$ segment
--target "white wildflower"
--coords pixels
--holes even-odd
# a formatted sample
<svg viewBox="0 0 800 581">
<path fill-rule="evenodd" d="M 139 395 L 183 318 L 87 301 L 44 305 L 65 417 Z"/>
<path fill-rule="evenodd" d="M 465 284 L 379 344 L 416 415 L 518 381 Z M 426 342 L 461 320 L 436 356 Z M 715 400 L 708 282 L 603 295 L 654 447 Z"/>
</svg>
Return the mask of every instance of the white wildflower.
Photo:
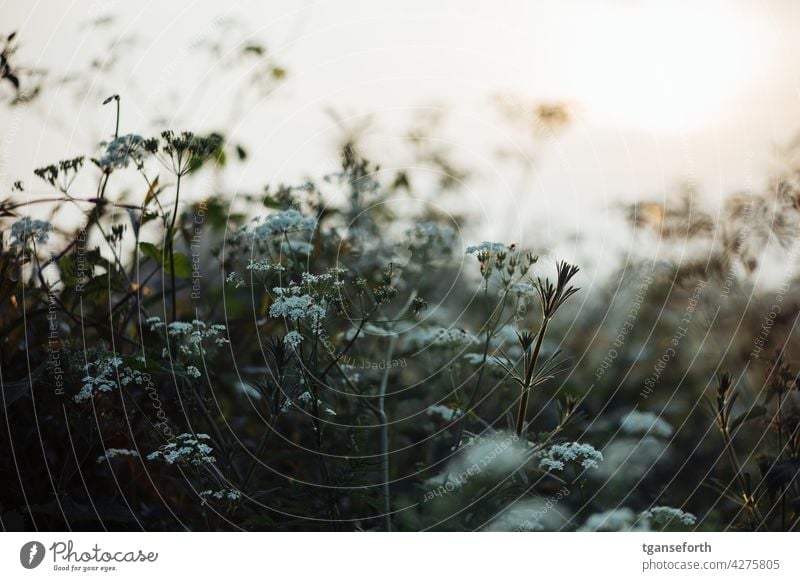
<svg viewBox="0 0 800 581">
<path fill-rule="evenodd" d="M 291 348 L 295 349 L 301 344 L 303 340 L 303 336 L 297 331 L 291 331 L 283 339 L 285 344 Z"/>
<path fill-rule="evenodd" d="M 276 288 L 275 291 L 279 295 L 269 310 L 270 316 L 277 318 L 282 317 L 287 318 L 295 322 L 302 320 L 308 321 L 313 330 L 319 330 L 327 313 L 327 308 L 324 300 L 317 301 L 309 294 L 301 295 L 287 294 L 285 289 Z M 298 287 L 289 287 L 290 290 Z"/>
<path fill-rule="evenodd" d="M 204 499 L 204 502 L 209 499 L 220 500 L 226 500 L 234 502 L 240 500 L 242 495 L 239 490 L 228 488 L 229 489 L 217 490 L 204 490 L 199 493 L 200 497 Z"/>
<path fill-rule="evenodd" d="M 584 524 L 578 530 L 583 532 L 618 531 L 646 531 L 650 530 L 647 522 L 638 518 L 634 511 L 626 507 L 608 510 L 604 512 L 594 514 L 588 517 Z"/>
<path fill-rule="evenodd" d="M 674 521 L 686 526 L 692 526 L 696 524 L 697 520 L 693 514 L 685 512 L 680 509 L 666 506 L 658 506 L 645 511 L 640 514 L 640 518 L 649 520 L 653 523 L 659 525 L 668 525 Z"/>
<path fill-rule="evenodd" d="M 29 239 L 36 243 L 46 243 L 53 228 L 49 222 L 31 219 L 27 216 L 14 223 L 11 227 L 11 235 L 10 246 L 15 247 L 27 246 Z"/>
<path fill-rule="evenodd" d="M 485 241 L 480 244 L 474 246 L 470 246 L 466 249 L 465 254 L 470 255 L 475 255 L 479 254 L 483 252 L 498 253 L 506 251 L 507 247 L 503 244 L 499 243 Z"/>
<path fill-rule="evenodd" d="M 253 227 L 253 236 L 258 239 L 266 239 L 292 232 L 307 230 L 314 230 L 318 221 L 314 218 L 303 216 L 300 212 L 294 209 L 290 209 L 271 214 L 263 218 L 256 219 L 257 225 Z"/>
<path fill-rule="evenodd" d="M 202 374 L 198 368 L 190 365 L 186 368 L 186 372 L 188 376 L 197 379 L 195 378 L 200 378 Z"/>
<path fill-rule="evenodd" d="M 673 429 L 671 425 L 655 413 L 651 412 L 644 412 L 633 410 L 628 415 L 623 418 L 620 425 L 622 432 L 632 435 L 649 435 L 669 438 L 673 433 Z"/>
<path fill-rule="evenodd" d="M 418 224 L 406 231 L 406 235 L 409 241 L 409 246 L 416 250 L 428 249 L 437 251 L 437 253 L 452 254 L 452 248 L 456 245 L 457 239 L 457 233 L 451 226 L 439 224 L 434 222 L 423 222 Z"/>
<path fill-rule="evenodd" d="M 426 414 L 430 416 L 439 416 L 445 421 L 449 422 L 461 416 L 463 412 L 458 408 L 453 408 L 440 404 L 439 404 L 428 407 Z"/>
<path fill-rule="evenodd" d="M 107 448 L 105 454 L 97 457 L 97 464 L 102 463 L 112 459 L 119 456 L 135 457 L 139 457 L 139 453 L 135 450 L 118 448 Z"/>
<path fill-rule="evenodd" d="M 477 337 L 469 331 L 457 328 L 431 327 L 418 327 L 409 332 L 404 335 L 404 340 L 411 349 L 433 346 L 452 347 L 461 348 L 478 343 Z"/>
<path fill-rule="evenodd" d="M 198 466 L 204 463 L 212 463 L 217 461 L 212 455 L 213 448 L 202 441 L 211 439 L 207 434 L 199 434 L 195 435 L 187 433 L 183 433 L 175 438 L 176 441 L 161 446 L 159 450 L 153 452 L 147 456 L 147 460 L 157 460 L 161 459 L 169 464 L 182 463 Z"/>
<path fill-rule="evenodd" d="M 101 142 L 101 146 L 105 148 L 103 156 L 98 159 L 94 160 L 100 168 L 107 171 L 127 167 L 131 161 L 138 165 L 147 157 L 147 151 L 143 148 L 144 139 L 138 135 L 129 134 L 118 137 L 110 142 Z"/>
<path fill-rule="evenodd" d="M 103 356 L 95 362 L 87 363 L 84 367 L 87 374 L 82 380 L 82 387 L 79 393 L 73 397 L 75 402 L 79 402 L 89 399 L 97 393 L 114 391 L 118 386 L 116 370 L 121 366 L 123 362 L 121 358 L 114 356 Z"/>
<path fill-rule="evenodd" d="M 285 271 L 285 267 L 280 264 L 274 263 L 268 260 L 260 259 L 262 260 L 249 260 L 246 269 L 255 272 L 281 272 Z"/>
<path fill-rule="evenodd" d="M 543 455 L 540 460 L 540 468 L 557 471 L 563 470 L 568 462 L 573 462 L 581 465 L 584 469 L 595 468 L 599 468 L 599 463 L 603 461 L 603 455 L 592 446 L 588 444 L 582 444 L 575 442 L 552 445 Z"/>
</svg>

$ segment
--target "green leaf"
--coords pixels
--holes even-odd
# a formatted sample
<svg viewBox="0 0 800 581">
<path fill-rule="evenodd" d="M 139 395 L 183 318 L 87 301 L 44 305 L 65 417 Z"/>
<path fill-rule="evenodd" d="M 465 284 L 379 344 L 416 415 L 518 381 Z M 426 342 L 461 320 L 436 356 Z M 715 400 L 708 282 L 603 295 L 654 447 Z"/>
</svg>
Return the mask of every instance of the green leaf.
<svg viewBox="0 0 800 581">
<path fill-rule="evenodd" d="M 167 273 L 171 274 L 171 262 L 168 254 L 165 256 L 161 249 L 151 243 L 141 242 L 139 245 L 141 253 L 150 258 L 160 265 Z M 187 255 L 175 252 L 174 255 L 175 276 L 179 278 L 191 278 L 193 270 L 191 261 Z"/>
<path fill-rule="evenodd" d="M 145 242 L 140 242 L 139 247 L 142 254 L 153 260 L 159 264 L 163 266 L 163 254 L 161 250 L 151 243 Z"/>
<path fill-rule="evenodd" d="M 175 276 L 179 278 L 190 278 L 192 275 L 192 265 L 188 256 L 181 253 L 175 253 L 174 258 Z M 170 262 L 168 257 L 165 261 L 164 267 L 166 271 L 171 273 Z"/>
</svg>

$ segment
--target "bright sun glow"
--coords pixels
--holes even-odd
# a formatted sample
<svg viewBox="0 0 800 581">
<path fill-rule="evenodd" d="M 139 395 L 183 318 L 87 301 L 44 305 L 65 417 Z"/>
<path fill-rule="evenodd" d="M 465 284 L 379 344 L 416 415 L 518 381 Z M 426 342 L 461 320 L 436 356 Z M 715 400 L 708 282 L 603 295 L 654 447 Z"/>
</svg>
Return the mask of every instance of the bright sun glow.
<svg viewBox="0 0 800 581">
<path fill-rule="evenodd" d="M 576 49 L 572 56 L 572 80 L 577 99 L 590 115 L 604 122 L 656 132 L 682 131 L 715 121 L 721 112 L 731 107 L 738 94 L 751 84 L 756 74 L 758 35 L 745 19 L 722 5 L 718 8 L 689 5 L 680 2 L 654 1 L 622 5 L 615 11 L 595 10 L 577 26 Z"/>
</svg>

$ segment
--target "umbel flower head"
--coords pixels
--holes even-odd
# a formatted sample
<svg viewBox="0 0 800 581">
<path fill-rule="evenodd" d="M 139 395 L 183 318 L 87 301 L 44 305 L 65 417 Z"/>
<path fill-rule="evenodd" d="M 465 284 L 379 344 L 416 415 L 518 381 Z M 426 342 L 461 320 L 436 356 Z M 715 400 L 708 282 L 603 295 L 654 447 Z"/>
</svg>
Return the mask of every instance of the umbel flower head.
<svg viewBox="0 0 800 581">
<path fill-rule="evenodd" d="M 109 142 L 101 142 L 100 146 L 105 148 L 104 154 L 99 158 L 92 160 L 100 169 L 107 173 L 117 169 L 127 168 L 131 161 L 138 166 L 142 163 L 148 154 L 144 146 L 145 140 L 140 135 L 128 134 L 116 138 Z"/>
</svg>

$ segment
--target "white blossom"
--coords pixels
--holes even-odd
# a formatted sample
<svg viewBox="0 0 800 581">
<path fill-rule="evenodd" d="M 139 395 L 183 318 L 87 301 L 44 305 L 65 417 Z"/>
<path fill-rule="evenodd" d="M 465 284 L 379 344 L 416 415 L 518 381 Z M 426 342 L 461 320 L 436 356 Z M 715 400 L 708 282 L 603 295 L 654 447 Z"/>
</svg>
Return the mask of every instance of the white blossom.
<svg viewBox="0 0 800 581">
<path fill-rule="evenodd" d="M 626 507 L 622 507 L 594 514 L 588 517 L 583 525 L 578 530 L 583 532 L 618 531 L 646 531 L 650 530 L 647 522 L 638 518 L 635 512 L 631 509 Z"/>
<path fill-rule="evenodd" d="M 41 220 L 36 220 L 26 216 L 11 225 L 11 235 L 10 246 L 15 247 L 26 246 L 29 240 L 39 243 L 46 243 L 53 228 L 49 222 Z"/>
<path fill-rule="evenodd" d="M 685 512 L 680 509 L 666 506 L 658 506 L 642 512 L 640 518 L 649 520 L 655 524 L 662 525 L 667 525 L 675 521 L 683 525 L 692 526 L 696 524 L 697 520 L 693 514 Z"/>
<path fill-rule="evenodd" d="M 142 147 L 144 140 L 140 135 L 129 134 L 118 137 L 110 142 L 101 142 L 101 146 L 105 148 L 104 154 L 98 159 L 94 160 L 98 166 L 105 170 L 110 170 L 128 167 L 129 164 L 132 160 L 135 164 L 139 164 L 147 157 L 147 151 Z"/>
<path fill-rule="evenodd" d="M 574 462 L 581 465 L 584 469 L 595 468 L 599 468 L 599 463 L 603 461 L 603 455 L 591 445 L 574 442 L 553 445 L 545 452 L 541 456 L 539 467 L 548 470 L 559 471 L 563 470 L 568 462 Z"/>
<path fill-rule="evenodd" d="M 239 490 L 228 488 L 229 489 L 217 490 L 204 490 L 199 493 L 200 497 L 204 499 L 204 502 L 209 499 L 222 500 L 226 500 L 234 502 L 240 500 L 242 495 Z"/>
<path fill-rule="evenodd" d="M 462 415 L 462 410 L 458 408 L 452 408 L 441 404 L 437 404 L 429 407 L 426 412 L 428 416 L 439 416 L 445 421 L 452 421 Z"/>
<path fill-rule="evenodd" d="M 261 240 L 272 238 L 272 237 L 298 231 L 307 230 L 313 230 L 317 226 L 317 219 L 303 216 L 300 212 L 294 209 L 291 209 L 273 213 L 265 217 L 256 219 L 256 224 L 252 229 L 252 236 Z"/>
<path fill-rule="evenodd" d="M 301 344 L 303 340 L 303 336 L 297 331 L 290 331 L 284 338 L 284 343 L 288 346 L 295 349 Z"/>
<path fill-rule="evenodd" d="M 651 412 L 643 412 L 634 410 L 622 419 L 620 426 L 622 431 L 627 434 L 634 435 L 650 435 L 668 438 L 673 435 L 673 429 L 671 425 L 655 413 Z"/>
<path fill-rule="evenodd" d="M 481 244 L 467 247 L 465 254 L 470 255 L 476 255 L 482 252 L 498 253 L 506 251 L 507 249 L 506 245 L 500 243 L 484 241 Z"/>
<path fill-rule="evenodd" d="M 97 464 L 102 463 L 112 459 L 119 456 L 135 457 L 139 457 L 139 453 L 135 450 L 118 448 L 107 448 L 105 454 L 97 457 Z"/>
<path fill-rule="evenodd" d="M 161 446 L 159 450 L 153 452 L 147 456 L 147 460 L 157 460 L 161 459 L 169 464 L 182 463 L 198 466 L 207 463 L 212 463 L 217 460 L 212 456 L 213 448 L 203 441 L 211 439 L 207 434 L 199 434 L 195 435 L 187 433 L 183 433 L 175 438 L 176 441 Z"/>
</svg>

